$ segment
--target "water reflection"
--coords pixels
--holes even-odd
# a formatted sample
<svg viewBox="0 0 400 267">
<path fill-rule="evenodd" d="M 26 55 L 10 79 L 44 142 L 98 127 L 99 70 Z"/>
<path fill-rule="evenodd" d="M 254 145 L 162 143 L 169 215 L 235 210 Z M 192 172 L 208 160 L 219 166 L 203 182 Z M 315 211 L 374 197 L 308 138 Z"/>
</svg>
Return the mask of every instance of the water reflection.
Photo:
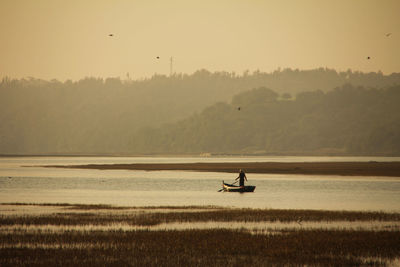
<svg viewBox="0 0 400 267">
<path fill-rule="evenodd" d="M 60 158 L 56 157 L 44 158 L 0 158 L 0 202 L 59 203 L 106 204 L 123 206 L 210 205 L 228 207 L 273 208 L 296 209 L 366 210 L 400 211 L 400 179 L 383 177 L 357 177 L 255 174 L 248 174 L 249 183 L 257 186 L 255 193 L 248 193 L 242 194 L 217 192 L 221 187 L 222 180 L 233 181 L 236 174 L 205 172 L 173 171 L 156 171 L 152 172 L 123 170 L 88 170 L 33 167 L 20 167 L 29 165 L 66 164 L 107 163 L 132 163 L 132 159 L 136 162 L 185 162 L 206 160 L 215 161 L 226 161 L 225 158 L 204 159 L 200 158 L 81 158 L 77 157 Z M 228 158 L 232 161 L 255 161 L 255 158 Z M 257 158 L 257 161 L 267 160 L 271 161 L 271 158 Z M 332 158 L 323 158 L 322 160 L 332 160 Z M 304 157 L 300 157 L 296 160 L 304 160 Z M 282 160 L 282 156 L 276 159 Z"/>
</svg>

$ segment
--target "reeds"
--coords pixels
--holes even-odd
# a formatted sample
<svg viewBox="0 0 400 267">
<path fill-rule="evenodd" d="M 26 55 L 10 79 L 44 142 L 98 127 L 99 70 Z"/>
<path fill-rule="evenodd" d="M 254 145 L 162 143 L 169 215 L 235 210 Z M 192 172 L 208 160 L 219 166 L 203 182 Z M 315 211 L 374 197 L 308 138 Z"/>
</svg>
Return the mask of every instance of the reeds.
<svg viewBox="0 0 400 267">
<path fill-rule="evenodd" d="M 147 209 L 114 210 L 109 206 L 96 206 L 60 204 L 68 209 L 64 212 L 42 215 L 0 215 L 0 266 L 224 266 L 358 266 L 362 265 L 383 266 L 392 261 L 400 261 L 400 229 L 395 227 L 390 230 L 379 230 L 351 229 L 347 230 L 331 229 L 292 228 L 263 232 L 251 231 L 245 224 L 249 222 L 264 222 L 347 221 L 381 221 L 400 222 L 400 213 L 333 211 L 249 209 L 224 209 L 213 207 L 195 207 L 199 209 L 195 212 L 184 207 L 166 207 L 163 211 Z M 141 230 L 136 229 L 120 230 L 95 230 L 94 225 L 106 225 L 121 224 L 150 226 L 162 223 L 185 222 L 207 222 L 243 222 L 243 229 L 227 229 Z M 41 225 L 60 226 L 58 231 L 39 230 Z M 62 225 L 82 226 L 83 231 L 75 228 L 63 228 Z M 38 231 L 27 230 L 27 226 L 37 227 Z M 72 207 L 77 207 L 75 213 Z"/>
<path fill-rule="evenodd" d="M 377 232 L 363 231 L 326 231 L 318 230 L 308 231 L 300 230 L 287 232 L 283 235 L 256 235 L 241 231 L 233 230 L 187 230 L 183 231 L 130 231 L 68 232 L 61 234 L 0 234 L 0 241 L 3 246 L 0 250 L 0 266 L 6 266 L 10 265 L 17 266 L 71 265 L 80 266 L 124 266 L 128 265 L 139 266 L 263 266 L 302 265 L 317 266 L 384 265 L 386 262 L 400 257 L 400 233 L 381 231 Z"/>
<path fill-rule="evenodd" d="M 282 222 L 311 221 L 319 222 L 322 221 L 400 221 L 400 213 L 370 212 L 340 211 L 304 210 L 246 209 L 216 209 L 214 210 L 201 210 L 197 212 L 186 211 L 154 212 L 101 213 L 91 212 L 82 212 L 78 213 L 72 212 L 62 212 L 53 214 L 39 215 L 16 215 L 0 216 L 0 225 L 41 225 L 45 224 L 60 225 L 78 225 L 82 224 L 103 225 L 114 223 L 124 223 L 130 225 L 147 226 L 175 222 L 208 222 L 206 221 L 227 222 L 233 221 L 242 222 L 274 222 L 278 221 Z"/>
</svg>

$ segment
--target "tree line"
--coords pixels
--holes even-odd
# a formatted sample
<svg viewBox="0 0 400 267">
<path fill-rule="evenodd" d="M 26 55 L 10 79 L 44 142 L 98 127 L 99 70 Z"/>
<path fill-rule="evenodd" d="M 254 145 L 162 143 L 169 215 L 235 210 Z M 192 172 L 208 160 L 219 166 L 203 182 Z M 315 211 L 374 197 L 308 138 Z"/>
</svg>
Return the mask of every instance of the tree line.
<svg viewBox="0 0 400 267">
<path fill-rule="evenodd" d="M 307 109 L 308 105 L 317 105 L 317 99 L 329 99 L 331 89 L 347 83 L 374 91 L 400 84 L 400 74 L 364 73 L 350 70 L 342 72 L 324 68 L 310 70 L 280 69 L 270 73 L 258 72 L 237 74 L 230 72 L 210 72 L 206 70 L 200 70 L 192 74 L 175 74 L 171 76 L 155 75 L 151 78 L 137 80 L 114 78 L 103 79 L 90 77 L 75 81 L 42 80 L 33 78 L 13 79 L 5 77 L 0 83 L 0 154 L 81 154 L 144 153 L 159 152 L 166 153 L 210 151 L 281 151 L 283 147 L 277 147 L 276 141 L 285 136 L 285 132 L 278 132 L 269 129 L 279 129 L 291 132 L 290 128 L 281 127 L 284 121 L 289 122 L 300 115 L 293 114 Z M 318 135 L 312 125 L 313 113 L 295 123 L 291 123 L 291 127 L 302 129 L 298 134 L 302 133 L 308 139 L 312 134 Z M 275 100 L 269 105 L 251 103 L 264 98 L 264 93 L 248 90 L 261 87 L 271 88 L 277 96 L 266 97 Z M 287 138 L 281 140 L 287 147 L 294 148 Z M 311 138 L 309 147 L 316 147 L 317 139 Z M 334 141 L 330 141 L 326 148 L 338 148 Z M 229 131 L 222 133 L 221 125 L 225 125 Z M 248 113 L 257 107 L 259 112 Z M 264 120 L 268 125 L 257 125 Z M 236 112 L 239 105 L 243 107 L 240 112 Z M 229 141 L 221 143 L 218 138 Z M 178 127 L 181 131 L 173 133 Z M 379 134 L 378 128 L 375 134 Z"/>
<path fill-rule="evenodd" d="M 223 154 L 243 154 L 262 155 L 266 154 L 305 155 L 400 155 L 400 90 L 400 86 L 395 86 L 384 89 L 367 89 L 363 87 L 356 87 L 349 84 L 327 92 L 317 91 L 303 92 L 298 94 L 295 99 L 288 99 L 271 90 L 264 87 L 254 89 L 234 96 L 230 103 L 217 103 L 184 120 L 158 128 L 149 128 L 140 130 L 132 140 L 131 146 L 139 153 L 200 153 Z"/>
</svg>

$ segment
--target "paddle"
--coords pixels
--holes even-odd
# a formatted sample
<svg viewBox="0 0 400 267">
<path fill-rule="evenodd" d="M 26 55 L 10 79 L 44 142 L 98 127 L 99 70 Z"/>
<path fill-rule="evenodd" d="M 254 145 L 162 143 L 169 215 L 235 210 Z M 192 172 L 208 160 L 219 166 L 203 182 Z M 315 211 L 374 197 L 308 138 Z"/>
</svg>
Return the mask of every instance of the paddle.
<svg viewBox="0 0 400 267">
<path fill-rule="evenodd" d="M 221 189 L 217 191 L 220 192 L 224 190 L 224 188 L 221 188 Z M 223 181 L 222 181 L 223 183 L 225 182 Z"/>
</svg>

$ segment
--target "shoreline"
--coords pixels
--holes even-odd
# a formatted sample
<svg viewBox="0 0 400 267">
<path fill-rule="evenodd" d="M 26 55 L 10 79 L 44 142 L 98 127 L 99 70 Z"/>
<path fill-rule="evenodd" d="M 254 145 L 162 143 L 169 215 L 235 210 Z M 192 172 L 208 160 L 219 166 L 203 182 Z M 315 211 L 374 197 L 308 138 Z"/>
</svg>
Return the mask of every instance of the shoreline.
<svg viewBox="0 0 400 267">
<path fill-rule="evenodd" d="M 59 168 L 94 169 L 101 170 L 133 170 L 156 171 L 162 171 L 171 170 L 211 172 L 216 172 L 237 173 L 239 169 L 243 169 L 247 173 L 274 174 L 293 174 L 316 175 L 363 176 L 379 176 L 400 177 L 400 162 L 378 162 L 372 161 L 370 162 L 292 162 L 288 163 L 284 162 L 250 162 L 240 163 L 236 162 L 232 163 L 165 163 L 155 164 L 151 163 L 147 164 L 98 164 L 76 165 L 46 165 L 41 167 Z"/>
</svg>

